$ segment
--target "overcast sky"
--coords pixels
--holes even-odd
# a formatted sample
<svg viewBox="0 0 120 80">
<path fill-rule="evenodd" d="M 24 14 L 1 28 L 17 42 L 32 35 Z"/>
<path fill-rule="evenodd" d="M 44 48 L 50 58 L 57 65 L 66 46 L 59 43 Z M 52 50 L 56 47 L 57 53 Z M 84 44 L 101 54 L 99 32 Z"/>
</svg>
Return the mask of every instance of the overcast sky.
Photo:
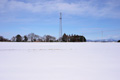
<svg viewBox="0 0 120 80">
<path fill-rule="evenodd" d="M 41 36 L 48 34 L 54 36 L 58 38 L 59 36 L 59 13 L 62 12 L 63 18 L 63 33 L 72 34 L 76 34 L 83 35 L 88 39 L 92 39 L 92 40 L 96 39 L 100 39 L 102 38 L 107 39 L 112 38 L 116 39 L 120 39 L 120 0 L 0 0 L 0 35 L 10 39 L 13 35 L 14 36 L 18 34 L 21 34 L 22 36 L 28 34 L 32 32 Z M 102 30 L 103 32 L 103 38 L 102 35 Z"/>
</svg>

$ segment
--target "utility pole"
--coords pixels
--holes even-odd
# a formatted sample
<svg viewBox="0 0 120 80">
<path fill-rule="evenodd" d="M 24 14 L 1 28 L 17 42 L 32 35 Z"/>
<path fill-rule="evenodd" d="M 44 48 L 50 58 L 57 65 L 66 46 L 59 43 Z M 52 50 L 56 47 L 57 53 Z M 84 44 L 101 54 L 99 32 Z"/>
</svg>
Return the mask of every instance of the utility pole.
<svg viewBox="0 0 120 80">
<path fill-rule="evenodd" d="M 62 13 L 60 11 L 60 20 L 59 33 L 59 40 L 61 43 L 62 39 Z"/>
</svg>

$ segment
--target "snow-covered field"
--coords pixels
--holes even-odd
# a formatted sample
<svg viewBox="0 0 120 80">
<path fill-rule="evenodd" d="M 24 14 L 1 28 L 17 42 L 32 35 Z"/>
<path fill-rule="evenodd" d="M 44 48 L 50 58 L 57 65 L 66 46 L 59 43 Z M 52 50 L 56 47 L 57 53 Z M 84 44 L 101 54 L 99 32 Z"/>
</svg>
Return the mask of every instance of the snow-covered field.
<svg viewBox="0 0 120 80">
<path fill-rule="evenodd" d="M 7 43 L 1 42 L 0 45 L 0 80 L 120 80 L 120 44 L 118 43 L 58 43 L 13 43 L 5 42 Z"/>
</svg>

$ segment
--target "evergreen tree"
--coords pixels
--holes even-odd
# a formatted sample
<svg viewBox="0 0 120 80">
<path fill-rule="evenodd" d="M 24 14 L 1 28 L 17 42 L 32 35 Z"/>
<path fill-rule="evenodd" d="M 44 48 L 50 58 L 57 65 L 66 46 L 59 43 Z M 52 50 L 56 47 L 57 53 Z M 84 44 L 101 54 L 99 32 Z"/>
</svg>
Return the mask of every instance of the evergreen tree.
<svg viewBox="0 0 120 80">
<path fill-rule="evenodd" d="M 16 42 L 22 42 L 22 38 L 21 35 L 18 34 L 16 37 Z"/>
<path fill-rule="evenodd" d="M 65 42 L 69 41 L 68 40 L 68 35 L 66 35 L 65 32 L 62 38 L 62 41 Z"/>
<path fill-rule="evenodd" d="M 24 36 L 24 42 L 27 42 L 28 41 L 28 37 L 26 36 Z"/>
</svg>

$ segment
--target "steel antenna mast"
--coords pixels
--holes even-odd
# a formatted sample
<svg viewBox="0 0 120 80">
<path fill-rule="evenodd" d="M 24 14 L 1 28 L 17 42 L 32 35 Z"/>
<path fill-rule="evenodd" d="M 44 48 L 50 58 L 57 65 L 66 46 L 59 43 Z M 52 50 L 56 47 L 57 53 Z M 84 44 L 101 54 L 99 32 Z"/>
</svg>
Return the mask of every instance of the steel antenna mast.
<svg viewBox="0 0 120 80">
<path fill-rule="evenodd" d="M 62 41 L 62 13 L 60 11 L 60 21 L 59 32 L 59 36 L 60 40 L 58 41 Z"/>
</svg>

